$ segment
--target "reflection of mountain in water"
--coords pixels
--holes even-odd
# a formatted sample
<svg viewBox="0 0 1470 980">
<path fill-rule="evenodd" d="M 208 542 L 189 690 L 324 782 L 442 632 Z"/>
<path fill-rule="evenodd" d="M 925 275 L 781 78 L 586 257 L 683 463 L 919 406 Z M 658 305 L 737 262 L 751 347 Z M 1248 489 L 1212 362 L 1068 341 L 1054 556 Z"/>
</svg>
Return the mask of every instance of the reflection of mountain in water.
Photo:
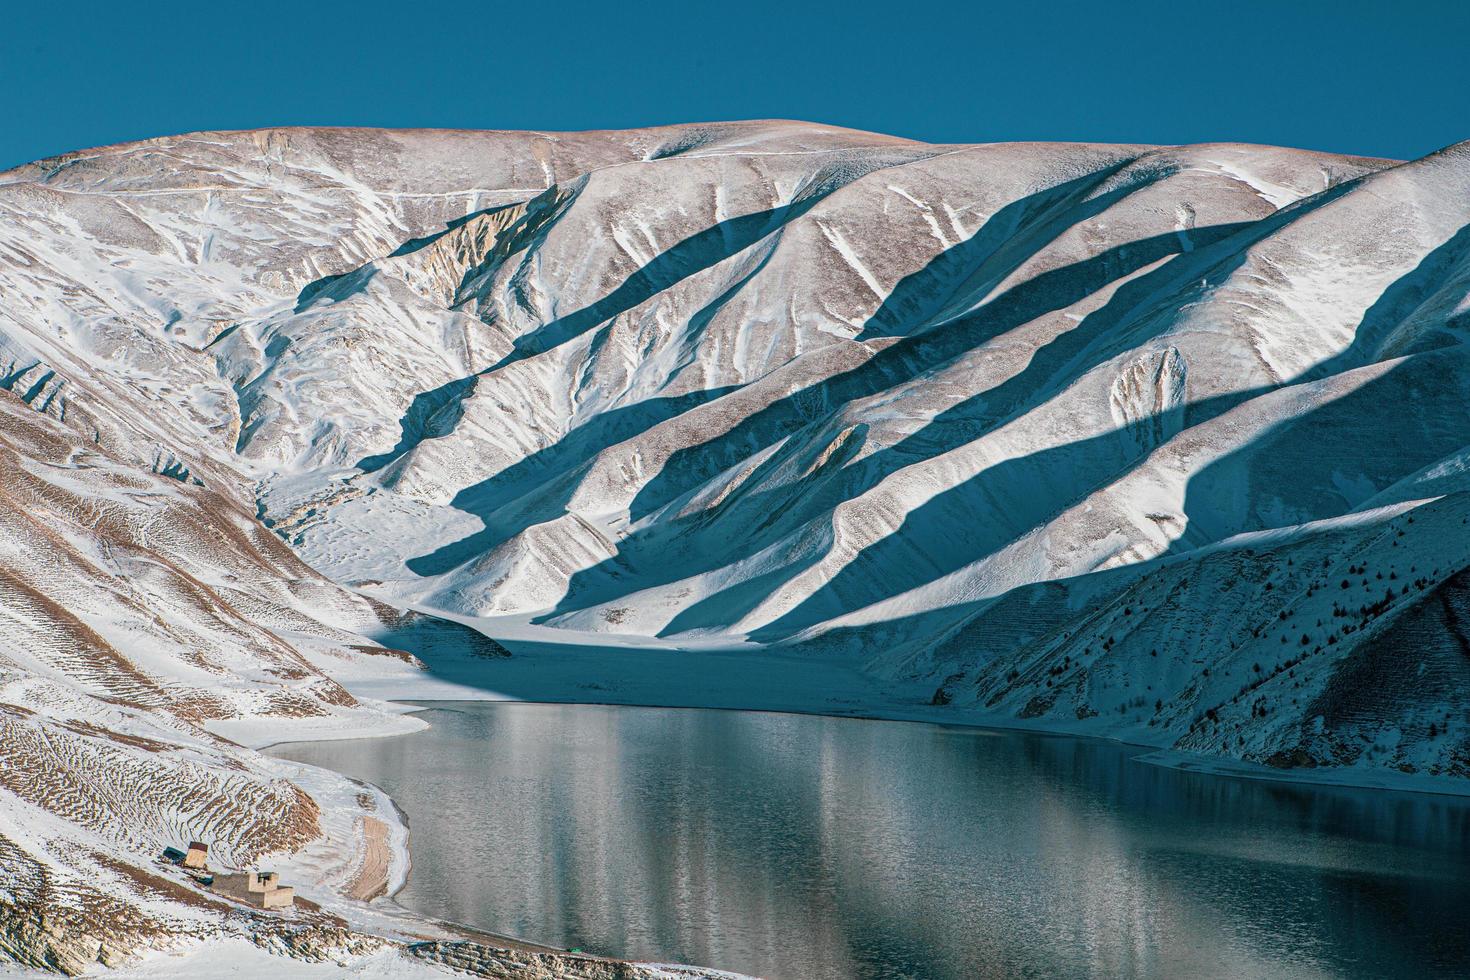
<svg viewBox="0 0 1470 980">
<path fill-rule="evenodd" d="M 1139 750 L 1097 741 L 804 716 L 581 706 L 461 705 L 430 709 L 431 730 L 402 738 L 293 746 L 281 752 L 381 784 L 414 820 L 414 872 L 401 901 L 419 911 L 523 936 L 655 959 L 703 962 L 777 978 L 1183 975 L 1422 975 L 1470 968 L 1457 911 L 1470 896 L 1463 842 L 1470 829 L 1470 803 L 1432 796 L 1319 789 L 1190 774 L 1133 761 Z"/>
</svg>

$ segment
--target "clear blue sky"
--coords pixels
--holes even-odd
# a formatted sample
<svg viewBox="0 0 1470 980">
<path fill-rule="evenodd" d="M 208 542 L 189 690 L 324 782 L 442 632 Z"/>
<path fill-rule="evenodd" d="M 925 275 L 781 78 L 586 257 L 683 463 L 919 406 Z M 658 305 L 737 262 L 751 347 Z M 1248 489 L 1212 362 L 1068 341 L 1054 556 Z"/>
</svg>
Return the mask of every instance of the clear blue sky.
<svg viewBox="0 0 1470 980">
<path fill-rule="evenodd" d="M 122 2 L 29 0 L 7 5 L 0 27 L 0 168 L 72 149 L 191 130 L 315 124 L 568 130 L 754 117 L 802 118 L 938 141 L 1065 139 L 1170 143 L 1211 140 L 1239 140 L 1407 158 L 1470 136 L 1470 1 L 1371 3 L 1354 0 L 1059 2 L 1016 0 L 1000 5 L 954 0 L 802 0 L 490 2 Z"/>
</svg>

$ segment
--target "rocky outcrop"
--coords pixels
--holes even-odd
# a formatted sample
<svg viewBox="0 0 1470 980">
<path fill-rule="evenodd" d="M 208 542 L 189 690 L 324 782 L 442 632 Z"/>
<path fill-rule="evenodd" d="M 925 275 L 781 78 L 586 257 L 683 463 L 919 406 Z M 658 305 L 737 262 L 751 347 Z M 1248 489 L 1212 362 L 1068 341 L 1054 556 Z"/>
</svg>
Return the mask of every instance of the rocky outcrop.
<svg viewBox="0 0 1470 980">
<path fill-rule="evenodd" d="M 503 980 L 702 980 L 720 980 L 733 975 L 719 972 L 677 967 L 655 967 L 603 958 L 502 948 L 470 942 L 439 941 L 413 944 L 406 951 L 415 958 L 447 967 L 472 976 Z"/>
</svg>

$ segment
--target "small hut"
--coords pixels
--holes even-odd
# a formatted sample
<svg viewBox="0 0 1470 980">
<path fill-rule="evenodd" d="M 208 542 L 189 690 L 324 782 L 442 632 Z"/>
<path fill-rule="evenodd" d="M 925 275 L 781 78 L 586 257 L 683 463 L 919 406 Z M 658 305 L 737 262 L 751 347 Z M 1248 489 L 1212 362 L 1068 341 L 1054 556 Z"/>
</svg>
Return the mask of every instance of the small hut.
<svg viewBox="0 0 1470 980">
<path fill-rule="evenodd" d="M 197 841 L 191 841 L 181 863 L 186 868 L 202 870 L 206 868 L 208 851 L 208 845 Z"/>
<path fill-rule="evenodd" d="M 243 902 L 262 908 L 290 908 L 294 901 L 294 888 L 280 886 L 278 875 L 274 872 L 250 872 L 219 874 L 214 877 L 212 887 L 214 891 Z"/>
</svg>

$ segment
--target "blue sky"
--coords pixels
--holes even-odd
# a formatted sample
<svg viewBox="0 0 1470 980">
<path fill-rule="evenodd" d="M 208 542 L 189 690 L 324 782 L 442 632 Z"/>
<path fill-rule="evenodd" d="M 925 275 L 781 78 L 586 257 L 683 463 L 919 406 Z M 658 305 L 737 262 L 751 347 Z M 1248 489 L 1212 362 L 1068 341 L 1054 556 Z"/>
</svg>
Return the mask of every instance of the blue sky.
<svg viewBox="0 0 1470 980">
<path fill-rule="evenodd" d="M 568 130 L 754 117 L 804 118 L 935 141 L 1075 139 L 1166 143 L 1237 139 L 1392 157 L 1413 157 L 1470 136 L 1470 2 L 1271 2 L 1010 2 L 999 6 L 955 0 L 785 0 L 517 3 L 402 2 L 64 3 L 32 1 L 8 6 L 0 24 L 0 167 L 87 146 L 194 130 L 316 124 Z"/>
</svg>

